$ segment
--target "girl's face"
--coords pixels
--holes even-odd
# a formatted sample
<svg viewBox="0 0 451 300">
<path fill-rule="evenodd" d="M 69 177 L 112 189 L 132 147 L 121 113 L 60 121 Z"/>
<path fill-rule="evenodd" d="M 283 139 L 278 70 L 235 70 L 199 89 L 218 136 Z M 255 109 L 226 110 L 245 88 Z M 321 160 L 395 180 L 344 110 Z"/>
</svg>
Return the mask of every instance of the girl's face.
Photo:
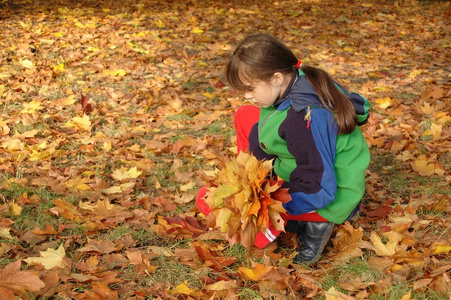
<svg viewBox="0 0 451 300">
<path fill-rule="evenodd" d="M 252 82 L 243 82 L 250 87 L 249 88 L 244 95 L 246 99 L 250 99 L 257 104 L 264 108 L 267 108 L 273 105 L 276 100 L 282 95 L 285 90 L 287 86 L 287 78 L 280 73 L 276 73 L 270 81 L 253 80 Z"/>
<path fill-rule="evenodd" d="M 280 91 L 280 87 L 274 86 L 271 82 L 261 81 L 254 81 L 249 84 L 249 88 L 244 95 L 246 99 L 250 99 L 257 104 L 265 108 L 272 106 L 274 102 L 278 99 L 281 93 Z"/>
</svg>

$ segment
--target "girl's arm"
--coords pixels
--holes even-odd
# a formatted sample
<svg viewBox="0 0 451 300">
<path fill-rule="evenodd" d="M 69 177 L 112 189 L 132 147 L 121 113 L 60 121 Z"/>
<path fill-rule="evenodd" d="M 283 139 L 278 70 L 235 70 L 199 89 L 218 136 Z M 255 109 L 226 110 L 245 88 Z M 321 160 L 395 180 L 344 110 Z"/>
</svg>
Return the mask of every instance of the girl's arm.
<svg viewBox="0 0 451 300">
<path fill-rule="evenodd" d="M 249 149 L 258 160 L 264 160 L 262 159 L 270 160 L 276 158 L 277 156 L 272 155 L 268 154 L 261 149 L 259 144 L 258 131 L 258 122 L 253 126 L 249 135 Z"/>
</svg>

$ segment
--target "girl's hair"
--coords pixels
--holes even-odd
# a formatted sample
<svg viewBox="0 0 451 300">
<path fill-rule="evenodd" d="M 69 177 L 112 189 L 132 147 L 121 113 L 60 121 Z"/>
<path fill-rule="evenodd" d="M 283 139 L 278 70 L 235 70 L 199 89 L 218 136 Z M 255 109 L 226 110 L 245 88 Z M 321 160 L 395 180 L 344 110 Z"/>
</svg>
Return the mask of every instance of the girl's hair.
<svg viewBox="0 0 451 300">
<path fill-rule="evenodd" d="M 258 34 L 246 37 L 237 47 L 228 63 L 226 71 L 226 75 L 229 82 L 233 88 L 244 91 L 250 87 L 248 83 L 255 80 L 269 82 L 274 74 L 274 73 L 279 72 L 284 74 L 293 72 L 296 67 L 298 60 L 289 48 L 276 38 L 267 34 Z M 334 113 L 337 125 L 339 134 L 347 134 L 353 132 L 357 124 L 357 118 L 356 111 L 353 104 L 349 98 L 336 87 L 331 77 L 323 70 L 315 67 L 302 64 L 301 69 L 304 73 L 307 79 L 312 84 L 325 108 Z"/>
</svg>

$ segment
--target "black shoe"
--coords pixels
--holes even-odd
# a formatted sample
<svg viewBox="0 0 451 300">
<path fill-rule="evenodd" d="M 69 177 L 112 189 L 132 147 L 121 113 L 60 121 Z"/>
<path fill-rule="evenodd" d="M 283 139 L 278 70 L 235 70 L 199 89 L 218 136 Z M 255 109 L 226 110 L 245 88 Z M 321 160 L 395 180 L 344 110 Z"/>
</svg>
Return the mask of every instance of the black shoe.
<svg viewBox="0 0 451 300">
<path fill-rule="evenodd" d="M 295 259 L 295 262 L 299 263 L 308 264 L 313 264 L 317 262 L 329 240 L 333 232 L 335 224 L 328 222 L 313 222 L 299 221 L 298 225 L 297 238 L 298 247 L 297 250 L 298 254 Z"/>
<path fill-rule="evenodd" d="M 299 231 L 300 227 L 303 222 L 302 221 L 288 220 L 286 225 L 285 226 L 285 230 L 288 232 L 293 233 L 297 233 Z"/>
</svg>

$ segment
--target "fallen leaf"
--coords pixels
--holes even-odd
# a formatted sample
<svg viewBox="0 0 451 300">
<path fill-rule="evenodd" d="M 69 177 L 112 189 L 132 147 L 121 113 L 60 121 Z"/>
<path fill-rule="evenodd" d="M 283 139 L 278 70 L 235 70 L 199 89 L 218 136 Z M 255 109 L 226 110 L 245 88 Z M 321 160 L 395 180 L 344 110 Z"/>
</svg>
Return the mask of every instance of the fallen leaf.
<svg viewBox="0 0 451 300">
<path fill-rule="evenodd" d="M 81 117 L 73 117 L 71 121 L 69 121 L 64 125 L 69 128 L 73 128 L 77 130 L 86 131 L 90 131 L 91 129 L 91 122 L 88 115 L 85 114 Z"/>
<path fill-rule="evenodd" d="M 20 259 L 16 261 L 5 266 L 5 268 L 0 271 L 0 285 L 19 292 L 23 292 L 27 291 L 32 292 L 37 292 L 44 288 L 45 284 L 40 278 L 38 273 L 30 271 L 20 271 L 21 261 Z"/>
<path fill-rule="evenodd" d="M 253 281 L 257 281 L 270 272 L 273 268 L 272 266 L 266 266 L 262 264 L 257 263 L 252 269 L 250 269 L 246 267 L 240 267 L 239 266 L 238 271 L 240 274 L 244 279 Z"/>
<path fill-rule="evenodd" d="M 16 203 L 14 202 L 13 202 L 9 204 L 9 212 L 16 216 L 19 216 L 20 215 L 22 211 L 22 207 Z"/>
<path fill-rule="evenodd" d="M 342 293 L 338 291 L 333 287 L 330 288 L 330 289 L 326 291 L 325 296 L 326 294 L 326 300 L 337 300 L 341 299 L 346 300 L 354 300 L 355 298 Z"/>
<path fill-rule="evenodd" d="M 25 262 L 32 265 L 41 264 L 46 270 L 50 270 L 54 268 L 55 267 L 64 267 L 65 265 L 63 261 L 63 260 L 65 256 L 65 250 L 62 244 L 58 249 L 52 249 L 50 248 L 45 251 L 40 251 L 40 253 L 42 257 L 30 257 L 26 259 L 24 259 Z"/>
<path fill-rule="evenodd" d="M 179 294 L 191 296 L 201 296 L 203 293 L 199 290 L 193 290 L 188 287 L 187 282 L 188 281 L 185 281 L 173 289 L 168 291 L 169 294 Z"/>
<path fill-rule="evenodd" d="M 376 255 L 381 256 L 391 256 L 395 253 L 393 247 L 388 247 L 384 244 L 383 243 L 380 237 L 376 232 L 372 231 L 370 235 L 370 237 L 371 241 L 375 248 Z"/>
<path fill-rule="evenodd" d="M 444 254 L 442 253 L 448 254 L 451 250 L 451 246 L 450 244 L 438 243 L 434 243 L 431 247 L 431 255 Z"/>
</svg>

